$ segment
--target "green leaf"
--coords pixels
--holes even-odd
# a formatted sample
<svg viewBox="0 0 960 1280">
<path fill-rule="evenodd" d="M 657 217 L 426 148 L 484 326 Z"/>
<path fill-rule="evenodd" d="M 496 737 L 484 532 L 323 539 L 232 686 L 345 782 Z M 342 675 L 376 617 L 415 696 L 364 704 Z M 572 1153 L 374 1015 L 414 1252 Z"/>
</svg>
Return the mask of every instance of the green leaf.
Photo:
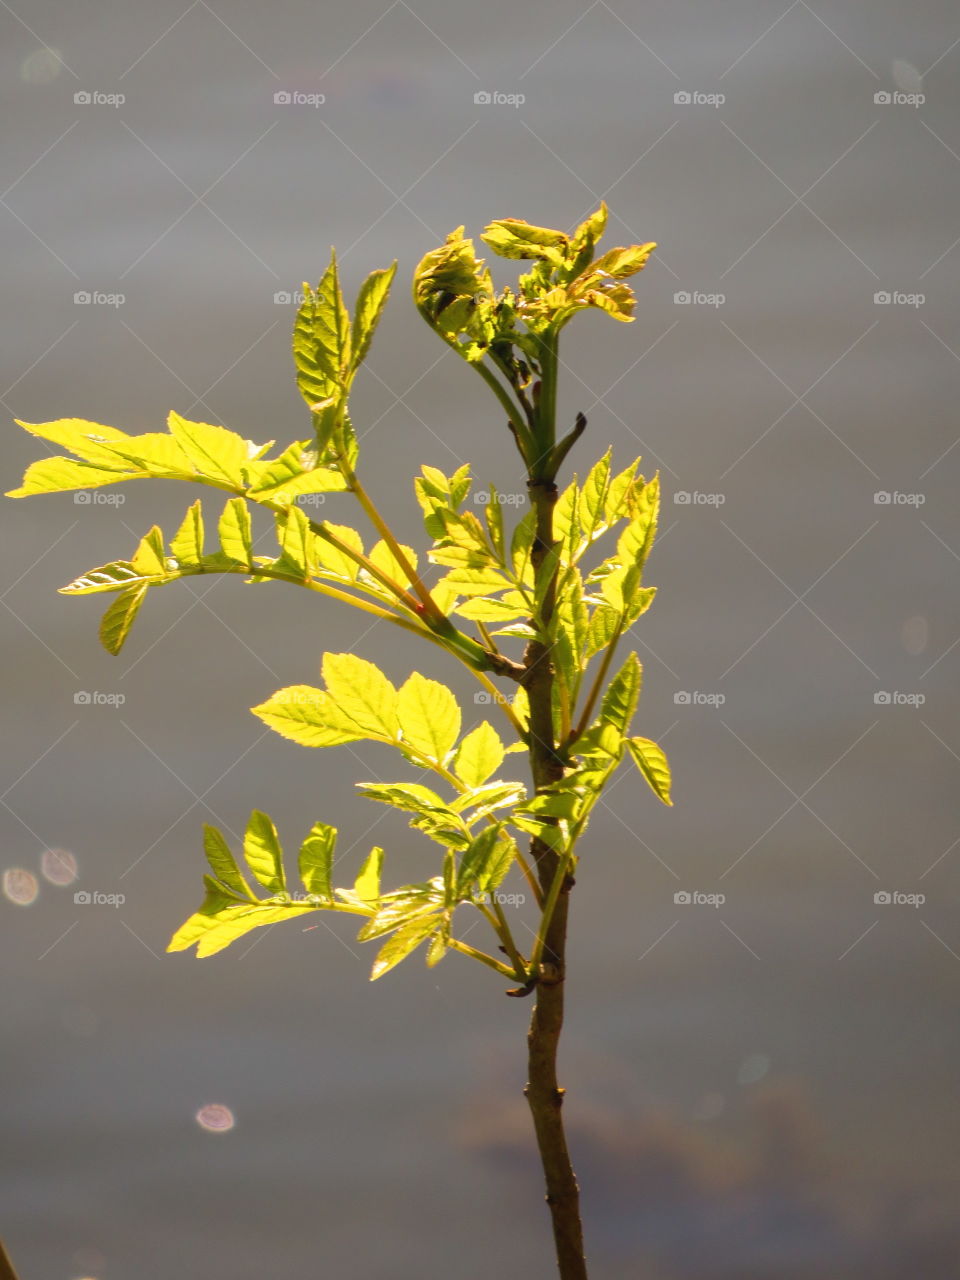
<svg viewBox="0 0 960 1280">
<path fill-rule="evenodd" d="M 351 368 L 354 373 L 365 358 L 386 303 L 397 268 L 397 261 L 389 267 L 371 272 L 359 290 L 355 306 L 352 333 L 352 344 L 353 350 Z"/>
<path fill-rule="evenodd" d="M 396 706 L 404 742 L 418 752 L 439 763 L 443 763 L 456 741 L 460 731 L 461 713 L 453 693 L 445 686 L 414 672 L 400 689 Z"/>
<path fill-rule="evenodd" d="M 493 726 L 482 720 L 479 725 L 464 737 L 457 751 L 453 766 L 454 772 L 465 785 L 473 789 L 479 788 L 499 769 L 505 754 L 503 743 Z"/>
<path fill-rule="evenodd" d="M 374 847 L 364 862 L 353 887 L 353 894 L 363 901 L 372 903 L 378 901 L 380 896 L 380 883 L 383 859 L 383 850 L 378 847 Z"/>
<path fill-rule="evenodd" d="M 458 895 L 462 897 L 469 894 L 474 881 L 483 894 L 497 888 L 506 875 L 517 853 L 516 842 L 498 827 L 491 826 L 484 829 L 472 842 L 461 858 L 458 879 Z"/>
<path fill-rule="evenodd" d="M 247 469 L 251 482 L 248 496 L 259 503 L 289 505 L 300 495 L 345 491 L 347 486 L 342 474 L 336 467 L 319 464 L 315 441 L 299 441 L 293 443 L 276 459 L 250 464 Z"/>
<path fill-rule="evenodd" d="M 277 536 L 282 552 L 278 567 L 292 570 L 294 574 L 306 580 L 311 574 L 311 553 L 314 536 L 311 532 L 308 519 L 298 506 L 293 505 L 276 516 Z"/>
<path fill-rule="evenodd" d="M 117 466 L 113 468 L 96 466 L 92 464 L 63 457 L 54 457 L 39 460 L 29 465 L 20 486 L 7 492 L 6 497 L 17 498 L 47 493 L 90 489 L 112 484 L 124 479 L 146 476 L 146 472 Z"/>
<path fill-rule="evenodd" d="M 369 735 L 348 715 L 342 710 L 328 692 L 307 685 L 295 685 L 279 690 L 265 702 L 251 709 L 267 726 L 284 737 L 305 746 L 314 747 L 327 747 L 361 739 Z"/>
<path fill-rule="evenodd" d="M 216 878 L 230 890 L 238 896 L 254 902 L 258 901 L 246 881 L 222 833 L 214 826 L 205 823 L 203 841 L 206 858 Z"/>
<path fill-rule="evenodd" d="M 99 639 L 106 650 L 115 656 L 119 653 L 130 631 L 146 595 L 149 585 L 146 581 L 121 592 L 104 613 L 99 630 Z"/>
<path fill-rule="evenodd" d="M 610 683 L 603 697 L 600 713 L 601 720 L 613 725 L 625 735 L 635 712 L 640 693 L 642 680 L 642 666 L 635 652 L 629 655 L 618 673 Z"/>
<path fill-rule="evenodd" d="M 587 636 L 586 647 L 586 655 L 590 656 L 606 649 L 616 636 L 620 627 L 621 614 L 618 610 L 605 604 L 601 604 L 596 607 L 590 619 Z"/>
<path fill-rule="evenodd" d="M 392 741 L 397 738 L 399 731 L 397 691 L 382 671 L 374 664 L 351 654 L 336 654 L 328 653 L 323 656 L 322 670 L 329 694 L 338 707 L 362 730 L 363 736 L 372 736 Z"/>
<path fill-rule="evenodd" d="M 245 565 L 252 564 L 252 533 L 250 512 L 247 502 L 242 498 L 236 497 L 228 500 L 219 521 L 218 532 L 222 551 L 229 559 Z"/>
<path fill-rule="evenodd" d="M 672 807 L 671 790 L 671 776 L 668 761 L 661 747 L 651 740 L 640 737 L 626 739 L 626 744 L 636 765 L 655 793 L 667 805 Z"/>
<path fill-rule="evenodd" d="M 58 590 L 62 594 L 86 594 L 122 590 L 143 582 L 145 576 L 129 561 L 116 561 L 89 571 L 84 575 Z"/>
<path fill-rule="evenodd" d="M 180 565 L 197 565 L 203 559 L 205 535 L 201 500 L 198 499 L 188 510 L 178 531 L 170 543 L 170 552 Z"/>
<path fill-rule="evenodd" d="M 287 903 L 277 904 L 272 903 L 242 904 L 231 898 L 224 897 L 220 891 L 210 889 L 207 900 L 201 910 L 189 918 L 174 935 L 167 947 L 168 952 L 182 951 L 197 942 L 197 958 L 204 958 L 217 953 L 253 929 L 291 919 L 318 909 L 316 904 Z"/>
<path fill-rule="evenodd" d="M 368 559 L 396 582 L 405 587 L 408 583 L 408 575 L 386 542 L 382 540 L 376 543 L 370 550 Z M 403 544 L 398 544 L 413 569 L 417 569 L 417 555 L 413 549 Z"/>
<path fill-rule="evenodd" d="M 269 816 L 254 809 L 247 827 L 244 840 L 244 857 L 251 871 L 260 884 L 272 895 L 286 891 L 281 848 L 275 826 Z"/>
<path fill-rule="evenodd" d="M 480 816 L 484 816 L 506 805 L 512 805 L 526 798 L 526 786 L 520 782 L 501 782 L 497 781 L 471 790 L 458 796 L 451 806 L 456 813 L 466 813 L 472 811 L 469 821 L 474 822 Z"/>
<path fill-rule="evenodd" d="M 511 259 L 543 259 L 558 266 L 563 263 L 569 240 L 566 234 L 561 231 L 533 226 L 518 219 L 507 218 L 492 222 L 485 229 L 480 238 L 500 256 Z"/>
<path fill-rule="evenodd" d="M 418 917 L 391 935 L 380 949 L 371 972 L 371 981 L 378 979 L 412 953 L 433 931 L 437 925 L 437 914 L 431 914 L 423 918 Z"/>
<path fill-rule="evenodd" d="M 169 431 L 199 475 L 216 482 L 220 482 L 241 490 L 246 484 L 244 469 L 258 448 L 237 434 L 222 427 L 200 422 L 192 422 L 171 411 L 168 417 Z"/>
<path fill-rule="evenodd" d="M 332 899 L 332 872 L 337 834 L 336 828 L 318 821 L 313 826 L 301 847 L 299 855 L 299 874 L 307 892 L 328 899 Z"/>
<path fill-rule="evenodd" d="M 335 547 L 318 536 L 314 544 L 314 554 L 319 564 L 328 572 L 351 582 L 356 580 L 358 569 L 357 563 Z M 363 553 L 363 542 L 360 534 L 351 527 L 333 524 L 325 521 L 323 527 L 345 544 L 360 553 Z"/>
<path fill-rule="evenodd" d="M 634 492 L 630 500 L 631 520 L 618 539 L 617 553 L 622 565 L 637 565 L 642 572 L 655 538 L 659 508 L 659 475 L 655 475 L 651 480 Z"/>
<path fill-rule="evenodd" d="M 162 532 L 158 526 L 153 526 L 141 540 L 131 560 L 132 567 L 143 577 L 163 577 L 167 572 L 167 563 Z"/>
<path fill-rule="evenodd" d="M 333 396 L 343 396 L 349 385 L 350 351 L 350 323 L 340 287 L 335 253 L 331 252 L 330 263 L 316 290 L 304 283 L 305 300 L 298 311 L 295 323 L 293 346 L 298 386 L 307 404 L 312 408 Z"/>
<path fill-rule="evenodd" d="M 386 803 L 403 811 L 419 814 L 429 813 L 433 811 L 449 811 L 441 797 L 429 788 L 418 783 L 369 783 L 361 782 L 355 784 L 366 797 Z"/>
</svg>

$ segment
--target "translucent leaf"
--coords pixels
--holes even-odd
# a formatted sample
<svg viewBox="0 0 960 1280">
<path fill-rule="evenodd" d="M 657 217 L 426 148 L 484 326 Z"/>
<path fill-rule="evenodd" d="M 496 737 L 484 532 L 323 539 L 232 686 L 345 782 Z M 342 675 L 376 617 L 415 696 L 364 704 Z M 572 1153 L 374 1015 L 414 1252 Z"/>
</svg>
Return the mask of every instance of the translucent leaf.
<svg viewBox="0 0 960 1280">
<path fill-rule="evenodd" d="M 242 489 L 246 483 L 244 468 L 256 450 L 256 446 L 226 428 L 206 423 L 189 421 L 172 411 L 168 417 L 169 430 L 199 475 Z"/>
<path fill-rule="evenodd" d="M 641 737 L 627 738 L 626 744 L 636 765 L 655 793 L 666 804 L 672 806 L 671 792 L 671 776 L 668 762 L 664 752 L 655 742 Z"/>
<path fill-rule="evenodd" d="M 258 502 L 290 505 L 299 495 L 344 491 L 347 485 L 338 468 L 317 464 L 317 452 L 314 441 L 292 443 L 278 458 L 259 463 L 248 464 L 247 471 L 250 478 L 249 496 Z"/>
<path fill-rule="evenodd" d="M 92 570 L 59 590 L 60 594 L 87 594 L 125 589 L 143 581 L 144 575 L 136 569 L 130 561 L 116 561 Z"/>
<path fill-rule="evenodd" d="M 482 720 L 479 725 L 464 737 L 457 751 L 453 767 L 456 774 L 465 785 L 471 788 L 479 788 L 499 769 L 505 755 L 503 743 L 493 726 Z"/>
<path fill-rule="evenodd" d="M 251 709 L 267 726 L 286 738 L 305 746 L 314 747 L 327 747 L 364 738 L 368 735 L 352 718 L 343 712 L 329 693 L 311 686 L 297 685 L 279 690 L 265 702 Z"/>
<path fill-rule="evenodd" d="M 610 683 L 604 695 L 601 706 L 600 719 L 609 723 L 625 734 L 635 712 L 641 689 L 642 675 L 642 666 L 636 654 L 631 652 L 618 673 Z"/>
<path fill-rule="evenodd" d="M 318 821 L 313 826 L 301 847 L 299 855 L 299 874 L 307 892 L 328 899 L 332 898 L 332 872 L 337 834 L 336 828 Z"/>
<path fill-rule="evenodd" d="M 635 274 L 643 268 L 656 247 L 656 243 L 649 242 L 642 245 L 635 245 L 627 247 L 616 247 L 609 250 L 594 262 L 590 270 L 591 275 L 600 272 L 617 279 L 626 278 Z"/>
<path fill-rule="evenodd" d="M 315 292 L 308 284 L 304 286 L 305 299 L 296 316 L 293 347 L 298 386 L 308 405 L 312 406 L 346 390 L 350 360 L 350 323 L 340 287 L 335 255 L 332 251 L 328 267 Z"/>
<path fill-rule="evenodd" d="M 458 889 L 460 895 L 467 894 L 475 881 L 481 892 L 489 892 L 498 887 L 506 875 L 517 853 L 516 842 L 497 827 L 490 826 L 484 829 L 463 855 L 460 863 Z"/>
<path fill-rule="evenodd" d="M 323 657 L 322 670 L 330 697 L 342 711 L 354 721 L 365 734 L 392 740 L 398 737 L 397 691 L 382 671 L 372 663 L 351 654 L 327 654 Z"/>
<path fill-rule="evenodd" d="M 530 604 L 519 592 L 511 591 L 499 598 L 493 597 L 476 597 L 457 604 L 454 611 L 461 616 L 473 620 L 500 623 L 519 618 L 527 618 L 530 614 Z"/>
<path fill-rule="evenodd" d="M 617 554 L 624 565 L 636 564 L 642 571 L 655 538 L 659 508 L 659 476 L 655 475 L 649 482 L 633 492 L 630 500 L 631 516 L 630 522 L 618 538 Z"/>
<path fill-rule="evenodd" d="M 131 565 L 143 577 L 163 577 L 167 571 L 167 563 L 162 532 L 158 526 L 153 526 L 141 540 L 131 560 Z"/>
<path fill-rule="evenodd" d="M 371 981 L 378 979 L 412 953 L 433 931 L 437 923 L 436 913 L 423 918 L 417 918 L 390 936 L 379 951 L 371 972 Z"/>
<path fill-rule="evenodd" d="M 198 499 L 188 510 L 180 527 L 170 543 L 170 552 L 180 565 L 197 565 L 203 559 L 205 535 L 201 501 Z"/>
<path fill-rule="evenodd" d="M 215 877 L 240 897 L 256 901 L 253 893 L 246 881 L 222 833 L 214 826 L 205 823 L 203 840 L 206 857 Z"/>
<path fill-rule="evenodd" d="M 589 623 L 586 646 L 586 654 L 590 656 L 607 648 L 617 634 L 621 616 L 618 609 L 603 604 L 597 606 L 593 612 Z"/>
<path fill-rule="evenodd" d="M 375 902 L 379 900 L 380 894 L 380 883 L 383 859 L 383 850 L 375 846 L 364 861 L 353 887 L 353 893 L 360 899 L 367 902 Z"/>
<path fill-rule="evenodd" d="M 359 568 L 354 561 L 329 543 L 318 537 L 314 545 L 314 554 L 319 565 L 328 572 L 350 581 L 355 581 Z M 323 527 L 327 529 L 341 541 L 358 552 L 363 553 L 363 544 L 361 536 L 357 531 L 349 527 L 324 522 Z"/>
<path fill-rule="evenodd" d="M 252 564 L 252 533 L 250 512 L 247 503 L 244 499 L 238 497 L 227 500 L 218 525 L 218 533 L 222 551 L 229 559 L 245 565 Z"/>
<path fill-rule="evenodd" d="M 371 272 L 359 290 L 355 304 L 352 334 L 353 353 L 351 363 L 354 373 L 365 358 L 386 303 L 397 266 L 396 260 L 391 267 Z"/>
<path fill-rule="evenodd" d="M 275 826 L 269 816 L 254 809 L 247 827 L 244 840 L 244 857 L 251 871 L 260 884 L 272 894 L 280 893 L 286 890 L 281 848 Z"/>
<path fill-rule="evenodd" d="M 137 585 L 120 593 L 106 610 L 100 623 L 99 638 L 105 649 L 114 656 L 119 653 L 130 631 L 145 597 L 149 586 L 148 582 L 142 582 Z"/>
<path fill-rule="evenodd" d="M 414 672 L 399 690 L 397 712 L 404 741 L 433 760 L 443 763 L 459 736 L 461 721 L 461 712 L 453 693 L 445 686 Z"/>
<path fill-rule="evenodd" d="M 391 805 L 403 811 L 417 813 L 427 813 L 433 810 L 445 810 L 446 806 L 440 796 L 429 788 L 417 783 L 361 783 L 355 784 L 365 796 Z"/>
<path fill-rule="evenodd" d="M 481 239 L 500 256 L 512 259 L 544 259 L 558 266 L 562 264 L 569 240 L 566 234 L 561 231 L 533 226 L 521 220 L 509 218 L 495 221 L 488 225 L 481 235 Z"/>
<path fill-rule="evenodd" d="M 372 547 L 368 557 L 375 565 L 396 582 L 405 587 L 408 583 L 408 576 L 385 541 L 381 540 Z M 399 544 L 401 550 L 415 571 L 418 561 L 416 553 L 413 549 L 403 544 Z"/>
<path fill-rule="evenodd" d="M 282 551 L 282 567 L 289 567 L 299 576 L 305 579 L 311 574 L 311 551 L 313 538 L 307 518 L 298 506 L 290 506 L 285 512 L 277 514 L 277 535 Z"/>
<path fill-rule="evenodd" d="M 123 479 L 145 477 L 148 472 L 119 466 L 108 468 L 63 457 L 40 459 L 29 465 L 20 486 L 7 492 L 6 496 L 16 498 L 46 493 L 91 489 L 113 484 Z"/>
</svg>

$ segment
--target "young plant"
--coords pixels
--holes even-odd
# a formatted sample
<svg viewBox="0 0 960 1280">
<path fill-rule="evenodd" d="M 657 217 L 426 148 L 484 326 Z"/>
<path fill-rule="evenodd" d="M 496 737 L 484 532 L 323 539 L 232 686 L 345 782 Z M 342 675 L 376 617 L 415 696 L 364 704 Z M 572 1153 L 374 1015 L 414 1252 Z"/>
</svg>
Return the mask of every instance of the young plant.
<svg viewBox="0 0 960 1280">
<path fill-rule="evenodd" d="M 470 669 L 487 695 L 499 729 L 485 719 L 462 736 L 462 712 L 450 688 L 416 670 L 397 688 L 376 665 L 352 654 L 324 654 L 321 686 L 284 687 L 251 710 L 281 736 L 314 749 L 364 739 L 390 745 L 408 768 L 396 783 L 357 783 L 363 795 L 408 814 L 411 825 L 441 847 L 439 873 L 424 882 L 382 888 L 383 850 L 374 847 L 349 886 L 334 886 L 336 829 L 318 820 L 298 850 L 299 889 L 291 893 L 276 826 L 255 809 L 245 832 L 242 865 L 217 828 L 205 827 L 206 897 L 167 948 L 211 956 L 254 928 L 326 910 L 360 917 L 359 939 L 380 941 L 371 977 L 381 977 L 423 944 L 431 967 L 451 951 L 473 958 L 511 982 L 509 997 L 536 996 L 528 1037 L 528 1098 L 542 1161 L 561 1280 L 586 1277 L 578 1190 L 564 1134 L 556 1066 L 562 1024 L 568 903 L 580 864 L 579 842 L 607 783 L 626 755 L 663 803 L 671 804 L 668 762 L 656 742 L 630 734 L 643 674 L 635 652 L 613 666 L 622 639 L 653 601 L 656 589 L 642 583 L 658 520 L 659 480 L 612 467 L 610 451 L 559 491 L 557 473 L 587 424 L 582 413 L 560 439 L 556 421 L 559 333 L 578 311 L 594 308 L 629 323 L 636 300 L 626 280 L 646 265 L 653 243 L 595 253 L 608 213 L 604 204 L 570 235 L 509 218 L 490 223 L 480 238 L 499 256 L 532 263 L 514 286 L 498 291 L 462 226 L 420 261 L 413 278 L 414 305 L 432 329 L 482 377 L 494 395 L 523 462 L 530 509 L 510 529 L 493 485 L 480 516 L 464 506 L 472 488 L 468 465 L 449 476 L 428 465 L 414 483 L 429 540 L 426 572 L 413 548 L 400 543 L 358 477 L 358 446 L 348 410 L 349 393 L 386 303 L 397 265 L 371 273 L 359 291 L 351 320 L 341 292 L 335 254 L 315 291 L 306 284 L 292 339 L 298 386 L 311 412 L 312 434 L 275 453 L 219 426 L 168 416 L 168 431 L 137 435 L 75 418 L 22 427 L 72 454 L 33 462 L 13 497 L 95 487 L 146 477 L 187 480 L 226 492 L 214 550 L 209 550 L 200 498 L 169 541 L 153 526 L 130 557 L 90 570 L 61 590 L 70 595 L 113 594 L 99 631 L 105 648 L 118 654 L 150 589 L 197 574 L 237 574 L 250 583 L 288 582 L 416 634 Z M 342 493 L 356 500 L 376 539 L 371 546 L 351 526 L 308 519 L 296 500 L 316 493 Z M 525 877 L 531 908 L 529 950 L 522 946 L 504 911 L 501 887 L 510 872 Z M 275 521 L 277 555 L 255 554 L 250 508 L 266 508 Z M 467 943 L 454 926 L 461 908 L 490 929 L 489 951 Z M 498 775 L 509 752 L 527 753 L 533 788 Z M 603 537 L 613 544 L 604 559 L 594 549 Z"/>
</svg>

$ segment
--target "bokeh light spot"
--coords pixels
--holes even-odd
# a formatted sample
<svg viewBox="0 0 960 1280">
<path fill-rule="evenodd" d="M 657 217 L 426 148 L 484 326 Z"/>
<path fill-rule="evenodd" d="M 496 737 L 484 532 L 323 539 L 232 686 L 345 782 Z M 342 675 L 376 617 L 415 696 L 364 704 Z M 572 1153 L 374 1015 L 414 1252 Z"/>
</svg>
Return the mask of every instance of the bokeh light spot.
<svg viewBox="0 0 960 1280">
<path fill-rule="evenodd" d="M 8 900 L 17 905 L 24 906 L 32 905 L 36 901 L 39 891 L 39 882 L 32 872 L 22 868 L 13 867 L 4 871 L 3 878 L 3 893 Z"/>
<path fill-rule="evenodd" d="M 77 860 L 71 852 L 63 849 L 46 849 L 41 856 L 41 871 L 45 879 L 52 884 L 63 886 L 73 883 L 77 878 L 78 873 Z"/>
<path fill-rule="evenodd" d="M 40 84 L 48 84 L 55 80 L 63 68 L 63 64 L 58 50 L 51 48 L 41 48 L 33 52 L 23 59 L 20 69 L 20 75 L 22 80 L 27 83 Z"/>
<path fill-rule="evenodd" d="M 221 1104 L 207 1104 L 199 1109 L 195 1117 L 199 1126 L 207 1132 L 227 1132 L 235 1126 L 235 1119 L 231 1109 Z"/>
</svg>

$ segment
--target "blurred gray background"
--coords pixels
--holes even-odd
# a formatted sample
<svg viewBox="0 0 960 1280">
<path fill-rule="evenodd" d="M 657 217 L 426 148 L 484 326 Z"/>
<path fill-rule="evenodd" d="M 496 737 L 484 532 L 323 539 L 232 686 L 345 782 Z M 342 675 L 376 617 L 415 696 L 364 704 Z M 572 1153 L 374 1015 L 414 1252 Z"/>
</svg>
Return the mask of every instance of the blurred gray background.
<svg viewBox="0 0 960 1280">
<path fill-rule="evenodd" d="M 592 825 L 573 905 L 569 1013 L 562 1068 L 591 1261 L 597 1280 L 948 1279 L 958 1275 L 957 993 L 960 982 L 958 475 L 960 24 L 955 4 L 855 0 L 447 5 L 436 2 L 92 4 L 0 3 L 4 132 L 0 212 L 7 317 L 1 361 L 5 490 L 45 448 L 12 424 L 75 415 L 137 431 L 161 429 L 169 408 L 283 444 L 309 431 L 288 357 L 294 306 L 274 298 L 318 278 L 335 243 L 350 299 L 367 271 L 399 257 L 398 284 L 352 404 L 369 485 L 409 542 L 424 544 L 409 477 L 422 460 L 516 491 L 519 467 L 489 393 L 414 315 L 406 290 L 415 262 L 461 222 L 475 235 L 495 216 L 570 228 L 604 197 L 612 209 L 607 245 L 658 240 L 631 327 L 591 313 L 566 330 L 561 412 L 591 420 L 573 461 L 581 470 L 606 447 L 661 471 L 666 493 L 660 542 L 647 574 L 661 596 L 633 633 L 646 673 L 637 731 L 664 742 L 674 769 L 676 807 L 668 811 L 626 770 Z M 351 790 L 356 778 L 401 776 L 382 748 L 309 752 L 266 733 L 247 709 L 285 683 L 316 682 L 321 651 L 356 649 L 400 680 L 426 659 L 416 644 L 293 591 L 218 580 L 153 592 L 122 656 L 112 660 L 97 644 L 101 600 L 69 601 L 54 590 L 87 568 L 127 554 L 154 520 L 171 533 L 196 492 L 157 483 L 122 486 L 123 505 L 76 504 L 70 494 L 3 505 L 2 633 L 5 691 L 1 869 L 13 873 L 2 901 L 4 1062 L 2 1231 L 24 1280 L 149 1280 L 553 1276 L 548 1227 L 521 1088 L 528 1002 L 505 1000 L 493 975 L 455 956 L 428 972 L 418 957 L 375 985 L 349 924 L 275 928 L 208 962 L 163 954 L 168 935 L 200 901 L 202 821 L 239 833 L 252 806 L 273 813 L 291 850 L 317 817 L 341 827 L 345 878 L 376 839 L 397 881 L 432 869 L 432 846 Z M 40 873 L 46 848 L 74 854 L 79 879 L 58 887 Z M 444 660 L 432 669 L 479 719 L 470 682 Z M 209 1104 L 230 1108 L 235 1127 L 215 1134 L 194 1118 Z M 122 907 L 75 904 L 75 891 L 125 895 Z M 681 892 L 726 895 L 720 908 L 674 901 Z M 77 692 L 124 695 L 123 705 L 74 703 Z M 324 94 L 322 105 L 275 102 L 276 93 Z M 476 93 L 524 95 L 522 104 L 474 102 Z M 328 499 L 323 516 L 352 520 L 342 499 Z M 874 896 L 923 894 L 921 906 Z M 82 291 L 125 299 L 74 303 Z"/>
</svg>

